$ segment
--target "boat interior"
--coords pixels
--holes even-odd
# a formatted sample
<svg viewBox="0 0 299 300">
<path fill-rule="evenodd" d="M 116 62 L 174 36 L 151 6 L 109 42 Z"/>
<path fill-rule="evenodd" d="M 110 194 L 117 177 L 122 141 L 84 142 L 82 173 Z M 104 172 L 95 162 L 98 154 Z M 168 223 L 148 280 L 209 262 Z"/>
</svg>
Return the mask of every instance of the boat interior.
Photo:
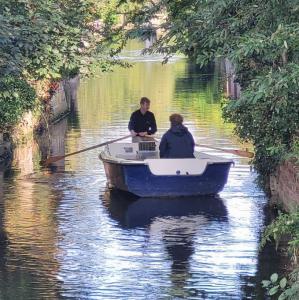
<svg viewBox="0 0 299 300">
<path fill-rule="evenodd" d="M 144 141 L 136 143 L 115 143 L 107 145 L 105 151 L 105 157 L 118 163 L 123 164 L 147 164 L 152 174 L 157 175 L 185 175 L 201 175 L 206 169 L 208 165 L 218 163 L 232 163 L 232 161 L 224 158 L 210 155 L 196 151 L 194 152 L 195 158 L 186 158 L 180 159 L 174 158 L 160 159 L 159 152 L 159 142 L 153 141 Z"/>
<path fill-rule="evenodd" d="M 106 146 L 106 152 L 110 157 L 127 160 L 144 161 L 142 160 L 160 159 L 159 148 L 159 141 L 143 141 L 136 143 L 116 143 L 110 144 Z M 214 156 L 197 151 L 195 151 L 194 154 L 196 159 L 204 160 L 208 160 L 216 162 L 227 162 L 228 160 L 222 157 Z M 186 162 L 187 160 L 194 161 L 194 159 L 182 159 Z M 172 159 L 167 159 L 171 165 Z"/>
</svg>

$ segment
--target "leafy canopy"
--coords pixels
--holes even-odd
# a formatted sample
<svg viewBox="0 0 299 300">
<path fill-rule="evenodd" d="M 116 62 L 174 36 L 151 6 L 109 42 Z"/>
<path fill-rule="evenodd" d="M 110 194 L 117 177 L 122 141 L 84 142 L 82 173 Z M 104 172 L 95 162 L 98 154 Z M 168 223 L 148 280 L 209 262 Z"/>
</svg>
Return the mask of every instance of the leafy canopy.
<svg viewBox="0 0 299 300">
<path fill-rule="evenodd" d="M 290 148 L 296 131 L 299 127 L 299 70 L 298 66 L 299 52 L 299 6 L 298 1 L 290 0 L 255 0 L 251 1 L 241 0 L 160 0 L 152 2 L 138 0 L 139 8 L 130 11 L 131 22 L 137 26 L 129 32 L 129 36 L 146 36 L 151 33 L 150 22 L 160 14 L 166 15 L 165 21 L 161 24 L 159 29 L 165 32 L 148 51 L 163 53 L 166 61 L 172 55 L 178 52 L 188 55 L 194 62 L 203 66 L 216 59 L 227 58 L 235 65 L 236 80 L 241 86 L 242 91 L 240 99 L 228 102 L 224 110 L 224 115 L 227 120 L 236 123 L 236 132 L 242 139 L 252 142 L 255 147 L 256 155 L 253 162 L 260 173 L 266 177 L 274 171 L 281 158 Z"/>
<path fill-rule="evenodd" d="M 0 79 L 11 84 L 0 84 L 0 129 L 4 130 L 15 123 L 22 114 L 20 112 L 32 108 L 29 104 L 34 102 L 36 96 L 31 93 L 30 86 L 34 86 L 36 81 L 47 80 L 57 80 L 80 73 L 87 75 L 99 68 L 105 71 L 115 64 L 122 64 L 114 57 L 122 47 L 122 31 L 115 28 L 118 21 L 117 12 L 117 0 L 82 0 L 78 1 L 64 0 L 9 0 L 0 0 Z M 17 85 L 24 80 L 17 102 L 10 89 L 14 86 L 13 80 Z M 20 101 L 27 102 L 28 106 L 25 102 L 21 106 Z M 114 36 L 110 35 L 113 28 Z M 27 84 L 28 92 L 24 91 Z M 32 99 L 27 98 L 30 93 Z"/>
</svg>

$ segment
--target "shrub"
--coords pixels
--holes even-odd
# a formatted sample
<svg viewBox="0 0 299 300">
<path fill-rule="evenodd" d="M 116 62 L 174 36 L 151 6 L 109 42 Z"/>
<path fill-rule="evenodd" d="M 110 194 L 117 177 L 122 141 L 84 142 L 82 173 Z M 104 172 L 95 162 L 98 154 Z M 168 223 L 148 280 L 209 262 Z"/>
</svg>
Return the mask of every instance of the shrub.
<svg viewBox="0 0 299 300">
<path fill-rule="evenodd" d="M 34 108 L 36 101 L 36 95 L 34 90 L 24 79 L 11 76 L 7 76 L 0 78 L 0 127 L 4 131 L 18 122 L 23 113 Z"/>
</svg>

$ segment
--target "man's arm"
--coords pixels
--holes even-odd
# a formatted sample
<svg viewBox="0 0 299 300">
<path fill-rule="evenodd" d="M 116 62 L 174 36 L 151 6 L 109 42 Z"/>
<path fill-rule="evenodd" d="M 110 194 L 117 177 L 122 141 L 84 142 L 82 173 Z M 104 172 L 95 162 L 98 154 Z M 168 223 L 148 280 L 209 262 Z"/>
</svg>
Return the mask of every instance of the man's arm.
<svg viewBox="0 0 299 300">
<path fill-rule="evenodd" d="M 131 131 L 135 129 L 136 120 L 135 119 L 134 113 L 132 113 L 129 121 L 128 126 L 129 131 Z"/>
<path fill-rule="evenodd" d="M 153 133 L 157 132 L 157 127 L 155 117 L 153 113 L 152 112 L 151 125 L 151 131 L 150 129 L 148 133 L 151 134 L 155 134 Z"/>
<path fill-rule="evenodd" d="M 136 136 L 137 134 L 134 129 L 135 129 L 136 119 L 134 113 L 132 113 L 128 124 L 128 128 L 132 136 Z"/>
</svg>

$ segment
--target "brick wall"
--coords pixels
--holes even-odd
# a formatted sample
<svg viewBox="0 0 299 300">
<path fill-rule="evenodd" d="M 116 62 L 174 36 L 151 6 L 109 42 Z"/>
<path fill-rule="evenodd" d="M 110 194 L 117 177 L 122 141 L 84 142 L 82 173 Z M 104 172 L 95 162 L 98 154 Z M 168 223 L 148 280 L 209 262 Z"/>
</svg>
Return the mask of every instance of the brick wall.
<svg viewBox="0 0 299 300">
<path fill-rule="evenodd" d="M 271 176 L 270 181 L 270 185 L 272 197 L 272 201 L 283 206 L 287 211 L 291 211 L 299 207 L 299 164 L 297 164 L 293 161 L 289 160 L 280 165 L 275 175 Z"/>
</svg>

